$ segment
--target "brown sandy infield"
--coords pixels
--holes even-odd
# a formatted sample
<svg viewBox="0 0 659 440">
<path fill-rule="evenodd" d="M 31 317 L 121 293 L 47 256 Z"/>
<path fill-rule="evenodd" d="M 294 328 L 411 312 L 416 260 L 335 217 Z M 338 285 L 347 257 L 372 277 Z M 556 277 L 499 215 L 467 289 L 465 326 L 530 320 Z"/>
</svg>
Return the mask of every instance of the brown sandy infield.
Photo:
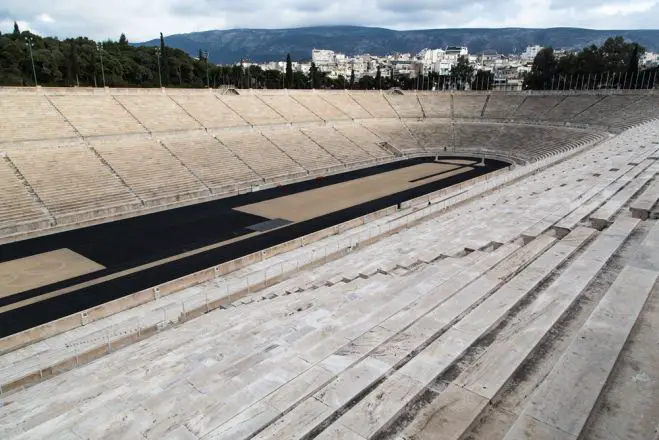
<svg viewBox="0 0 659 440">
<path fill-rule="evenodd" d="M 437 162 L 419 164 L 375 175 L 336 184 L 237 208 L 241 211 L 272 219 L 283 218 L 295 222 L 300 222 L 363 203 L 466 172 L 472 170 L 477 161 L 468 160 L 442 160 Z M 88 287 L 197 254 L 262 234 L 255 232 L 206 246 L 111 274 L 0 307 L 0 314 Z M 69 275 L 53 273 L 43 275 L 40 282 L 16 292 L 3 294 L 5 296 L 66 279 L 83 274 L 73 273 Z M 79 258 L 78 263 L 82 264 L 82 260 L 97 264 L 75 253 Z M 0 277 L 0 298 L 3 291 L 2 279 Z M 3 264 L 10 264 L 20 260 L 12 260 Z"/>
<path fill-rule="evenodd" d="M 294 194 L 236 208 L 239 211 L 271 219 L 280 218 L 295 222 L 304 221 L 377 199 L 472 170 L 474 161 L 453 160 L 419 164 L 387 172 Z"/>
<path fill-rule="evenodd" d="M 104 269 L 105 267 L 67 248 L 56 250 L 0 263 L 0 299 L 18 293 L 45 285 Z"/>
</svg>

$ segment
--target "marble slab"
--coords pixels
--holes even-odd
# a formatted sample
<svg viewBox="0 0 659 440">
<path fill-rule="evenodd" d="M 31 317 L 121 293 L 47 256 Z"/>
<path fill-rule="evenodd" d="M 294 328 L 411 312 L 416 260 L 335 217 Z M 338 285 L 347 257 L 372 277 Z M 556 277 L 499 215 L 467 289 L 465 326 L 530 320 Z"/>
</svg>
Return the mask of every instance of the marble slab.
<svg viewBox="0 0 659 440">
<path fill-rule="evenodd" d="M 365 438 L 371 438 L 384 429 L 397 417 L 408 403 L 423 391 L 424 387 L 420 382 L 400 372 L 396 372 L 371 392 L 335 422 L 355 432 Z"/>
</svg>

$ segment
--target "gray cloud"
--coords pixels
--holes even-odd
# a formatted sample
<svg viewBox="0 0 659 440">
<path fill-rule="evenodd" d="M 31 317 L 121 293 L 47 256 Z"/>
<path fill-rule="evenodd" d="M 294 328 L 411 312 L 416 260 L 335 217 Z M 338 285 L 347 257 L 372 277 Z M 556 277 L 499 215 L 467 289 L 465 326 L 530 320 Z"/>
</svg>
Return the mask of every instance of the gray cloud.
<svg viewBox="0 0 659 440">
<path fill-rule="evenodd" d="M 405 1 L 393 0 L 377 0 L 376 5 L 382 10 L 402 14 L 408 14 L 412 12 L 421 12 L 426 13 L 430 12 L 437 13 L 458 11 L 473 7 L 480 4 L 494 4 L 499 3 L 504 4 L 506 3 L 495 0 L 458 1 L 452 0 L 409 0 Z"/>
<path fill-rule="evenodd" d="M 83 35 L 98 39 L 110 38 L 115 39 L 124 31 L 132 42 L 154 38 L 162 31 L 165 35 L 215 29 L 244 28 L 275 28 L 345 24 L 386 27 L 396 29 L 440 28 L 453 27 L 539 27 L 572 26 L 604 29 L 657 27 L 655 20 L 659 13 L 659 0 L 581 0 L 326 0 L 197 0 L 193 2 L 186 0 L 114 0 L 110 2 L 90 2 L 86 0 L 68 0 L 64 3 L 41 0 L 4 0 L 0 12 L 0 31 L 11 31 L 14 19 L 23 26 L 46 35 L 53 35 L 62 38 Z M 43 20 L 44 15 L 53 20 Z"/>
</svg>

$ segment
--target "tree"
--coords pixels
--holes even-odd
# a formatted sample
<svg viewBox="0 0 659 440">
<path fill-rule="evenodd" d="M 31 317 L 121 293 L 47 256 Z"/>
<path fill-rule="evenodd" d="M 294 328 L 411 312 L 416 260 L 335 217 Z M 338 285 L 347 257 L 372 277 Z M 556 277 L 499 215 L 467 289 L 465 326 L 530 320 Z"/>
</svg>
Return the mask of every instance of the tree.
<svg viewBox="0 0 659 440">
<path fill-rule="evenodd" d="M 119 45 L 123 47 L 128 46 L 128 41 L 126 36 L 123 32 L 120 36 L 119 41 Z"/>
<path fill-rule="evenodd" d="M 659 88 L 659 84 L 656 83 L 657 78 L 659 75 L 659 65 L 654 67 L 646 70 L 645 73 L 646 74 L 648 79 L 646 84 L 646 88 L 650 89 Z"/>
<path fill-rule="evenodd" d="M 292 88 L 293 84 L 293 75 L 292 62 L 291 58 L 290 53 L 288 53 L 286 59 L 286 69 L 285 73 L 286 87 L 288 88 Z"/>
<path fill-rule="evenodd" d="M 372 76 L 368 75 L 363 75 L 360 79 L 358 83 L 358 87 L 359 89 L 368 90 L 373 89 L 375 85 L 375 80 Z"/>
<path fill-rule="evenodd" d="M 556 60 L 552 51 L 546 50 L 540 51 L 533 64 L 532 70 L 525 78 L 524 87 L 530 89 L 564 89 L 601 87 L 605 88 L 618 87 L 624 78 L 628 78 L 623 87 L 630 87 L 632 77 L 638 77 L 638 70 L 633 71 L 632 64 L 638 65 L 637 61 L 633 63 L 632 58 L 638 59 L 646 49 L 635 43 L 627 43 L 622 36 L 608 38 L 600 47 L 593 45 L 588 46 L 576 53 L 569 53 Z"/>
<path fill-rule="evenodd" d="M 293 75 L 293 88 L 302 89 L 308 88 L 309 86 L 309 81 L 307 77 L 303 72 L 299 71 L 295 71 Z"/>
<path fill-rule="evenodd" d="M 377 67 L 377 68 L 375 80 L 376 86 L 379 89 L 381 89 L 382 81 L 381 68 L 379 64 Z"/>
<path fill-rule="evenodd" d="M 39 83 L 45 86 L 99 86 L 101 77 L 99 52 L 95 41 L 83 37 L 61 40 L 56 38 L 34 35 L 27 31 L 23 31 L 20 38 L 16 38 L 12 33 L 0 35 L 0 85 L 20 86 L 34 83 L 30 59 L 23 37 L 30 37 L 33 41 L 33 52 L 35 68 Z M 121 46 L 119 42 L 104 42 L 103 61 L 107 85 L 116 86 L 158 87 L 158 57 L 153 47 Z M 182 87 L 202 87 L 206 81 L 206 67 L 204 63 L 200 63 L 181 50 L 165 47 L 169 70 L 162 75 L 164 80 Z M 209 64 L 210 81 L 219 81 L 223 84 L 230 83 L 229 78 L 230 66 L 223 69 L 224 74 L 219 74 L 219 67 Z"/>
<path fill-rule="evenodd" d="M 169 66 L 167 48 L 165 44 L 164 36 L 160 31 L 160 48 L 162 64 L 162 80 L 163 86 L 169 85 Z"/>
<path fill-rule="evenodd" d="M 634 88 L 634 83 L 632 83 L 632 79 L 636 76 L 636 82 L 638 82 L 638 72 L 639 62 L 638 45 L 634 44 L 633 50 L 630 56 L 627 71 L 627 76 L 629 79 L 630 88 Z"/>
<path fill-rule="evenodd" d="M 270 89 L 280 89 L 284 87 L 283 82 L 285 76 L 278 70 L 266 70 L 263 74 L 265 88 Z"/>
<path fill-rule="evenodd" d="M 77 80 L 79 73 L 79 63 L 77 49 L 77 45 L 76 40 L 71 40 L 69 46 L 69 51 L 67 63 L 67 81 L 68 85 L 77 84 Z"/>
<path fill-rule="evenodd" d="M 21 33 L 18 25 L 16 21 L 14 21 L 13 34 L 13 35 L 17 37 L 20 36 Z"/>
<path fill-rule="evenodd" d="M 252 65 L 248 67 L 247 71 L 250 82 L 250 86 L 257 88 L 262 88 L 265 81 L 265 77 L 264 72 L 260 66 L 256 65 Z"/>
<path fill-rule="evenodd" d="M 553 48 L 550 47 L 541 49 L 537 54 L 534 60 L 531 72 L 526 77 L 524 81 L 524 88 L 527 89 L 543 90 L 552 89 L 554 76 L 557 71 L 557 62 L 555 58 Z"/>
<path fill-rule="evenodd" d="M 458 59 L 456 64 L 451 67 L 450 75 L 452 79 L 453 84 L 458 88 L 464 88 L 465 84 L 470 83 L 472 78 L 474 69 L 466 56 L 460 56 Z"/>
<path fill-rule="evenodd" d="M 354 69 L 355 68 L 351 69 L 350 80 L 350 88 L 353 89 L 355 82 L 355 74 Z"/>
<path fill-rule="evenodd" d="M 231 79 L 231 83 L 236 87 L 241 87 L 242 85 L 244 74 L 244 69 L 242 65 L 234 65 L 231 69 L 230 75 Z"/>
<path fill-rule="evenodd" d="M 608 38 L 599 49 L 599 52 L 603 60 L 605 71 L 611 72 L 624 73 L 626 72 L 629 66 L 629 62 L 633 52 L 636 51 L 637 55 L 639 56 L 645 52 L 645 48 L 635 43 L 628 43 L 620 36 Z"/>
<path fill-rule="evenodd" d="M 315 64 L 316 63 L 312 62 L 310 67 L 309 74 L 311 82 L 311 87 L 315 89 L 320 87 L 320 78 L 318 69 Z"/>
<path fill-rule="evenodd" d="M 475 75 L 471 85 L 471 90 L 492 90 L 494 82 L 494 74 L 491 72 L 482 70 L 478 70 Z"/>
<path fill-rule="evenodd" d="M 346 88 L 346 80 L 345 76 L 340 74 L 341 75 L 338 75 L 335 88 L 347 89 Z"/>
</svg>

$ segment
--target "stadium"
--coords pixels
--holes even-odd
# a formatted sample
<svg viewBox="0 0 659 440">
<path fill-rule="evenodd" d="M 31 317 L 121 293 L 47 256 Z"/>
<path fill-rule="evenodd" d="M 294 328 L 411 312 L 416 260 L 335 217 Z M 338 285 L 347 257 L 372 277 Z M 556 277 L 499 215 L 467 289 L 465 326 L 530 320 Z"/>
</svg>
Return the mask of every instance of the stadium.
<svg viewBox="0 0 659 440">
<path fill-rule="evenodd" d="M 659 354 L 656 340 L 659 317 L 659 98 L 656 90 L 468 92 L 198 89 L 34 88 L 0 88 L 0 356 L 0 437 L 23 439 L 137 438 L 160 439 L 567 439 L 655 438 L 659 424 Z"/>
</svg>

